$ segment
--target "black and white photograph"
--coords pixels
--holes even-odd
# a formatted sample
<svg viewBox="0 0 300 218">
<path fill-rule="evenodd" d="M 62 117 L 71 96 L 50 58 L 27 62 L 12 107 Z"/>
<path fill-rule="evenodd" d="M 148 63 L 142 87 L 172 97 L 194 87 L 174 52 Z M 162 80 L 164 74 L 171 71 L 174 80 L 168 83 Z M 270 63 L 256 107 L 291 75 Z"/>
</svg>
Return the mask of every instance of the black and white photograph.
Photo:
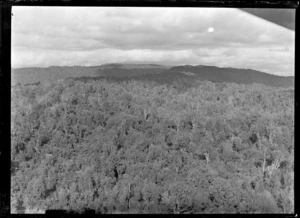
<svg viewBox="0 0 300 218">
<path fill-rule="evenodd" d="M 192 7 L 105 7 L 13 6 L 11 23 L 11 214 L 42 214 L 52 211 L 60 210 L 81 214 L 92 211 L 98 214 L 291 214 L 295 213 L 294 198 L 295 36 L 295 9 Z"/>
</svg>

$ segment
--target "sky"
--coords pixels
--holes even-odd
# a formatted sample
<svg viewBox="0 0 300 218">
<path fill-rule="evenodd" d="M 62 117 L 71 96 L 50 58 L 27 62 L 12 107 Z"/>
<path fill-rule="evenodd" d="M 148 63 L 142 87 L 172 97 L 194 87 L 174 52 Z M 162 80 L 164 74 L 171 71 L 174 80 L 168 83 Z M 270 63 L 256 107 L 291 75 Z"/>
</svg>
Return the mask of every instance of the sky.
<svg viewBox="0 0 300 218">
<path fill-rule="evenodd" d="M 84 66 L 95 66 L 107 63 L 153 63 L 171 65 L 210 65 L 214 66 L 252 69 L 282 76 L 294 76 L 295 31 L 281 26 L 238 9 L 230 8 L 163 8 L 119 7 L 31 7 L 13 6 L 12 11 L 12 68 L 32 67 L 67 66 L 79 65 Z"/>
</svg>

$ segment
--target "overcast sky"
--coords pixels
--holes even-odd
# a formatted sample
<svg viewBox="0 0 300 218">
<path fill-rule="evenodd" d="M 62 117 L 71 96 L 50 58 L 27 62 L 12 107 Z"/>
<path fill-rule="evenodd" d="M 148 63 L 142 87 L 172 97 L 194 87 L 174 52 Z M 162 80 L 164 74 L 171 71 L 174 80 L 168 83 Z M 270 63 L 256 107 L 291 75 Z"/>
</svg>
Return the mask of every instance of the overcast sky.
<svg viewBox="0 0 300 218">
<path fill-rule="evenodd" d="M 208 65 L 228 67 L 249 68 L 278 75 L 294 76 L 294 43 L 295 32 L 240 10 L 231 8 L 226 9 L 208 8 L 137 8 L 97 7 L 13 7 L 12 28 L 12 68 L 27 67 L 69 66 L 76 65 L 89 66 L 120 62 L 148 62 L 172 65 L 188 64 L 197 65 Z"/>
</svg>

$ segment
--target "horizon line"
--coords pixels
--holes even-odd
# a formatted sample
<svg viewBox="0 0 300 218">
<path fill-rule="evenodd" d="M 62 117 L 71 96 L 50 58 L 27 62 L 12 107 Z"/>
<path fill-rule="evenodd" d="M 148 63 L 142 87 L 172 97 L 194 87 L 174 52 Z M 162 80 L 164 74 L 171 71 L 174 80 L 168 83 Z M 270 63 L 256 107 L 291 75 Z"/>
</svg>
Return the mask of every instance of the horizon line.
<svg viewBox="0 0 300 218">
<path fill-rule="evenodd" d="M 263 71 L 249 68 L 243 68 L 224 66 L 209 65 L 199 64 L 180 64 L 176 65 L 164 64 L 153 62 L 108 62 L 98 65 L 60 65 L 40 66 L 33 66 L 15 67 L 11 67 L 11 70 L 23 69 L 28 68 L 45 68 L 43 69 L 54 67 L 99 67 L 104 65 L 117 64 L 124 64 L 147 65 L 157 65 L 169 67 L 188 66 L 194 66 L 192 67 L 199 66 L 203 66 L 221 68 L 227 68 L 243 70 L 251 70 L 275 76 L 286 77 L 295 77 L 295 73 L 294 75 L 280 75 L 268 73 Z"/>
</svg>

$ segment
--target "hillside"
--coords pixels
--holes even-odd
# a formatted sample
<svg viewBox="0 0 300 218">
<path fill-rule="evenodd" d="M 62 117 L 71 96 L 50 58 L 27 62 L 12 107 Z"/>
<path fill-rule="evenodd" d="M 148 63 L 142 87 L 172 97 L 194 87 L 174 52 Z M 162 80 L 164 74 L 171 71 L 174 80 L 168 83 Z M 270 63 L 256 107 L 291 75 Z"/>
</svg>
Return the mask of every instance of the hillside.
<svg viewBox="0 0 300 218">
<path fill-rule="evenodd" d="M 48 80 L 49 81 L 56 81 L 60 79 L 63 79 L 71 77 L 77 77 L 88 76 L 90 77 L 95 76 L 95 73 L 99 66 L 83 67 L 85 66 L 53 66 L 45 68 L 35 67 L 24 68 L 12 69 L 12 85 L 15 85 L 19 83 L 24 84 L 30 84 L 44 81 Z"/>
<path fill-rule="evenodd" d="M 92 66 L 88 67 L 80 66 L 66 66 L 60 67 L 56 66 L 45 68 L 21 68 L 12 70 L 12 86 L 18 83 L 25 84 L 31 84 L 47 80 L 54 81 L 71 77 L 76 78 L 83 81 L 91 79 L 94 80 L 109 79 L 119 81 L 130 80 L 153 81 L 170 84 L 177 80 L 189 80 L 193 81 L 198 80 L 215 82 L 219 83 L 223 82 L 243 84 L 249 84 L 258 83 L 270 86 L 281 87 L 294 87 L 294 77 L 285 77 L 273 75 L 254 70 L 248 69 L 225 68 L 221 68 L 213 66 L 208 66 L 202 65 L 194 66 L 186 65 L 170 67 L 154 64 L 124 64 L 115 63 L 111 64 L 106 64 L 98 66 Z"/>
<path fill-rule="evenodd" d="M 24 84 L 32 84 L 44 81 L 51 81 L 51 82 L 72 77 L 74 78 L 83 77 L 96 77 L 103 76 L 109 78 L 121 78 L 125 77 L 126 78 L 141 75 L 155 74 L 160 73 L 167 69 L 165 66 L 158 65 L 154 64 L 117 64 L 106 64 L 99 66 L 53 66 L 45 68 L 36 67 L 22 68 L 12 69 L 12 84 L 13 86 L 19 83 Z"/>
<path fill-rule="evenodd" d="M 97 75 L 100 76 L 112 78 L 126 78 L 139 77 L 147 75 L 155 75 L 162 73 L 166 70 L 167 70 L 167 67 L 161 65 L 151 64 L 105 64 L 100 67 L 97 71 Z"/>
<path fill-rule="evenodd" d="M 177 66 L 169 69 L 166 73 L 171 76 L 175 73 L 180 74 L 183 72 L 188 72 L 192 73 L 196 77 L 201 80 L 207 80 L 213 82 L 234 82 L 240 84 L 244 84 L 261 83 L 266 85 L 275 86 L 281 86 L 285 87 L 294 86 L 294 77 L 285 77 L 273 75 L 254 70 L 248 69 L 225 68 L 221 68 L 212 66 L 207 66 L 200 65 L 196 66 Z"/>
</svg>

